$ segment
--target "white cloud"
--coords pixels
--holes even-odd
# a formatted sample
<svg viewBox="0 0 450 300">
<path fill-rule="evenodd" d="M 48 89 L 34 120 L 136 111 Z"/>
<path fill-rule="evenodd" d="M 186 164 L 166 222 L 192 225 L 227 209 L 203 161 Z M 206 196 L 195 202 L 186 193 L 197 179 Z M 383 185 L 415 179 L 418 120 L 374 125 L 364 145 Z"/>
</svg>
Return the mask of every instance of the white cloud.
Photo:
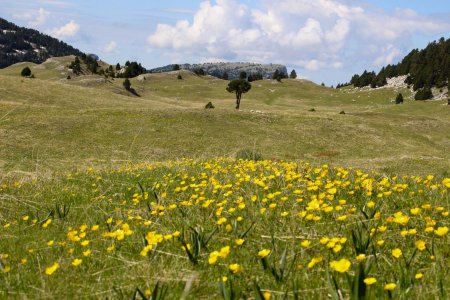
<svg viewBox="0 0 450 300">
<path fill-rule="evenodd" d="M 71 20 L 70 22 L 61 27 L 57 28 L 55 28 L 49 31 L 50 35 L 51 35 L 59 39 L 74 36 L 78 32 L 80 27 L 75 21 Z"/>
<path fill-rule="evenodd" d="M 198 9 L 193 15 L 193 21 L 180 20 L 175 24 L 158 24 L 157 28 L 148 38 L 148 43 L 157 48 L 165 48 L 174 53 L 183 53 L 190 57 L 207 58 L 217 58 L 254 61 L 277 62 L 304 67 L 309 70 L 338 69 L 354 64 L 352 56 L 367 60 L 378 66 L 388 63 L 392 63 L 402 54 L 400 41 L 417 33 L 433 35 L 441 32 L 450 31 L 450 22 L 421 15 L 410 9 L 399 10 L 389 13 L 371 6 L 363 7 L 361 1 L 351 0 L 277 0 L 260 0 L 253 10 L 235 0 L 217 0 L 215 1 L 203 1 Z"/>
<path fill-rule="evenodd" d="M 45 24 L 50 14 L 51 13 L 42 8 L 38 8 L 40 9 L 36 11 L 29 10 L 19 14 L 14 14 L 13 17 L 17 19 L 27 21 L 30 26 L 36 27 Z"/>
<path fill-rule="evenodd" d="M 103 47 L 102 52 L 107 53 L 111 53 L 115 51 L 117 47 L 117 43 L 114 41 L 110 41 L 108 44 Z"/>
</svg>

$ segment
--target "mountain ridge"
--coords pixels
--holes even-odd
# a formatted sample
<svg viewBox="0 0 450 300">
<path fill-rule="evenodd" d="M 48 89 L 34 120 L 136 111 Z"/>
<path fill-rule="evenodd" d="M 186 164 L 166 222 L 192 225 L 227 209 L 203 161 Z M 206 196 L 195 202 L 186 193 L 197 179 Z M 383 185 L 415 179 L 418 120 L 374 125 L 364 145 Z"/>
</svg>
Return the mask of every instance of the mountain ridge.
<svg viewBox="0 0 450 300">
<path fill-rule="evenodd" d="M 50 57 L 55 57 L 72 55 L 81 56 L 83 52 L 57 39 L 36 30 L 18 26 L 0 17 L 0 68 L 4 68 L 16 63 L 25 62 L 42 63 Z"/>
<path fill-rule="evenodd" d="M 225 78 L 230 80 L 239 79 L 241 72 L 246 72 L 247 76 L 261 74 L 263 79 L 267 79 L 272 78 L 273 73 L 277 70 L 286 77 L 288 76 L 286 66 L 279 64 L 264 64 L 240 62 L 220 62 L 218 63 L 186 64 L 170 64 L 162 67 L 154 68 L 149 70 L 150 73 L 160 73 L 172 71 L 180 69 L 191 71 L 197 73 L 203 71 L 205 74 L 214 76 L 220 78 Z"/>
</svg>

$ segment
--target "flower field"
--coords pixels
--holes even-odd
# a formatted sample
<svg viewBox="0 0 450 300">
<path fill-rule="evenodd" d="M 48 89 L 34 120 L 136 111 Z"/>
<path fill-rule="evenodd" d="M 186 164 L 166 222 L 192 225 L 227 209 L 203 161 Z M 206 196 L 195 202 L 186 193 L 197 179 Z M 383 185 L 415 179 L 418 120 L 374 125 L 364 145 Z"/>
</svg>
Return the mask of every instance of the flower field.
<svg viewBox="0 0 450 300">
<path fill-rule="evenodd" d="M 418 299 L 450 297 L 450 249 L 449 244 L 450 178 L 408 176 L 394 177 L 347 168 L 327 166 L 314 166 L 302 161 L 252 161 L 219 158 L 204 161 L 186 160 L 140 165 L 129 165 L 113 170 L 90 169 L 66 174 L 56 179 L 40 179 L 28 182 L 1 182 L 0 190 L 0 296 L 15 298 L 41 298 L 236 299 L 244 298 L 263 299 L 372 299 L 387 298 Z"/>
</svg>

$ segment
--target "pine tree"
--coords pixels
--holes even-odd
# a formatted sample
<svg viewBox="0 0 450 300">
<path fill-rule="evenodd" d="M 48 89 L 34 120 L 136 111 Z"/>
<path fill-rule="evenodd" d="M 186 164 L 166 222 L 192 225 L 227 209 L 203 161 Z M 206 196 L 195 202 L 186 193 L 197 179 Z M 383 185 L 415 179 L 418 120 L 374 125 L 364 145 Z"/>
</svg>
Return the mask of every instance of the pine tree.
<svg viewBox="0 0 450 300">
<path fill-rule="evenodd" d="M 290 78 L 292 79 L 296 79 L 297 77 L 297 75 L 295 69 L 293 69 L 290 74 Z"/>
<path fill-rule="evenodd" d="M 401 93 L 399 93 L 396 98 L 396 99 L 395 103 L 398 104 L 404 103 L 403 102 L 403 97 Z"/>
<path fill-rule="evenodd" d="M 126 78 L 123 83 L 124 88 L 128 91 L 130 91 L 131 87 L 131 83 L 129 79 L 127 78 Z"/>
</svg>

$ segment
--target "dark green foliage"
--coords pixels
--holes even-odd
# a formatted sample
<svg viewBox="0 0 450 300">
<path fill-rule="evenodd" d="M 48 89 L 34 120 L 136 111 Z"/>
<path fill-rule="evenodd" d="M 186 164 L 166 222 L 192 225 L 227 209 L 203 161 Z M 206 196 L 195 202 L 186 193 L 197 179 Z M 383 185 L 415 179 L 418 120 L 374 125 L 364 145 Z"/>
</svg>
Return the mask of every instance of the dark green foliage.
<svg viewBox="0 0 450 300">
<path fill-rule="evenodd" d="M 81 59 L 85 65 L 87 70 L 93 74 L 97 74 L 99 66 L 96 59 L 94 55 L 89 55 L 81 54 Z M 72 69 L 74 73 L 78 75 L 82 73 L 81 62 L 78 56 L 76 56 L 74 61 L 71 62 L 68 66 L 68 68 Z"/>
<path fill-rule="evenodd" d="M 183 79 L 181 74 L 178 74 L 177 77 L 178 80 L 182 80 Z"/>
<path fill-rule="evenodd" d="M 239 79 L 245 79 L 246 81 L 247 77 L 247 73 L 245 71 L 241 71 L 239 75 Z"/>
<path fill-rule="evenodd" d="M 259 151 L 254 149 L 250 149 L 246 148 L 247 149 L 242 149 L 237 152 L 236 155 L 236 159 L 250 160 L 257 161 L 263 160 L 263 156 L 262 155 Z"/>
<path fill-rule="evenodd" d="M 379 87 L 386 84 L 386 78 L 390 78 L 403 75 L 408 75 L 405 83 L 413 86 L 414 91 L 424 88 L 425 86 L 436 87 L 443 87 L 450 76 L 450 39 L 441 38 L 438 42 L 429 43 L 425 49 L 421 50 L 415 49 L 410 52 L 401 62 L 396 65 L 389 65 L 381 69 L 377 75 L 373 72 L 364 71 L 363 75 L 354 75 L 350 82 L 356 87 L 361 87 L 369 85 L 372 87 Z"/>
<path fill-rule="evenodd" d="M 171 70 L 176 71 L 180 70 L 180 66 L 178 64 L 174 64 L 173 67 L 173 69 Z"/>
<path fill-rule="evenodd" d="M 56 56 L 81 55 L 82 52 L 50 36 L 43 34 L 36 30 L 20 27 L 1 18 L 0 19 L 0 28 L 3 30 L 8 30 L 4 33 L 0 34 L 0 45 L 4 45 L 0 49 L 0 69 L 16 63 L 25 61 L 37 63 L 41 63 L 50 57 Z M 35 52 L 31 44 L 35 44 L 46 49 Z M 25 53 L 19 53 L 15 50 L 25 51 Z"/>
<path fill-rule="evenodd" d="M 277 69 L 274 73 L 273 72 L 272 79 L 278 80 L 276 81 L 281 82 L 282 79 L 288 77 L 285 74 Z"/>
<path fill-rule="evenodd" d="M 204 70 L 201 68 L 197 68 L 199 69 L 195 69 L 194 72 L 196 75 L 200 76 L 204 76 L 206 74 Z"/>
<path fill-rule="evenodd" d="M 415 96 L 415 100 L 427 100 L 432 98 L 433 96 L 431 89 L 428 86 L 418 90 Z"/>
<path fill-rule="evenodd" d="M 399 93 L 396 98 L 395 102 L 396 104 L 400 104 L 403 103 L 404 99 L 403 100 L 403 95 L 400 93 Z"/>
<path fill-rule="evenodd" d="M 254 81 L 261 80 L 263 79 L 263 75 L 259 73 L 254 73 L 256 74 L 251 74 L 249 75 L 247 80 L 250 82 Z"/>
<path fill-rule="evenodd" d="M 69 80 L 71 79 L 71 76 L 69 74 L 66 79 Z"/>
<path fill-rule="evenodd" d="M 290 74 L 290 78 L 292 79 L 296 79 L 297 77 L 297 75 L 295 69 L 293 69 Z"/>
<path fill-rule="evenodd" d="M 229 79 L 229 76 L 227 72 L 224 72 L 222 75 L 222 79 L 227 80 Z"/>
<path fill-rule="evenodd" d="M 26 77 L 32 76 L 31 75 L 31 69 L 28 67 L 24 67 L 26 68 L 23 68 L 21 72 L 21 76 Z"/>
<path fill-rule="evenodd" d="M 229 83 L 226 89 L 228 92 L 232 93 L 234 92 L 236 96 L 236 109 L 239 109 L 240 105 L 241 98 L 243 93 L 247 93 L 251 88 L 251 84 L 246 80 L 240 79 L 238 80 L 234 80 Z"/>
<path fill-rule="evenodd" d="M 128 91 L 130 91 L 131 87 L 131 83 L 129 79 L 127 78 L 126 78 L 123 83 L 124 88 Z"/>
<path fill-rule="evenodd" d="M 121 70 L 121 67 L 119 63 L 117 63 L 115 68 L 116 70 L 117 71 Z"/>
<path fill-rule="evenodd" d="M 147 71 L 141 64 L 134 61 L 133 62 L 127 61 L 125 64 L 125 72 L 116 74 L 116 77 L 125 78 L 132 78 L 142 74 L 146 73 Z M 117 65 L 116 68 L 117 70 Z"/>
<path fill-rule="evenodd" d="M 68 67 L 70 69 L 72 69 L 73 73 L 77 75 L 79 75 L 82 71 L 81 67 L 81 63 L 78 57 L 79 56 L 76 56 L 74 61 L 71 62 Z"/>
</svg>

